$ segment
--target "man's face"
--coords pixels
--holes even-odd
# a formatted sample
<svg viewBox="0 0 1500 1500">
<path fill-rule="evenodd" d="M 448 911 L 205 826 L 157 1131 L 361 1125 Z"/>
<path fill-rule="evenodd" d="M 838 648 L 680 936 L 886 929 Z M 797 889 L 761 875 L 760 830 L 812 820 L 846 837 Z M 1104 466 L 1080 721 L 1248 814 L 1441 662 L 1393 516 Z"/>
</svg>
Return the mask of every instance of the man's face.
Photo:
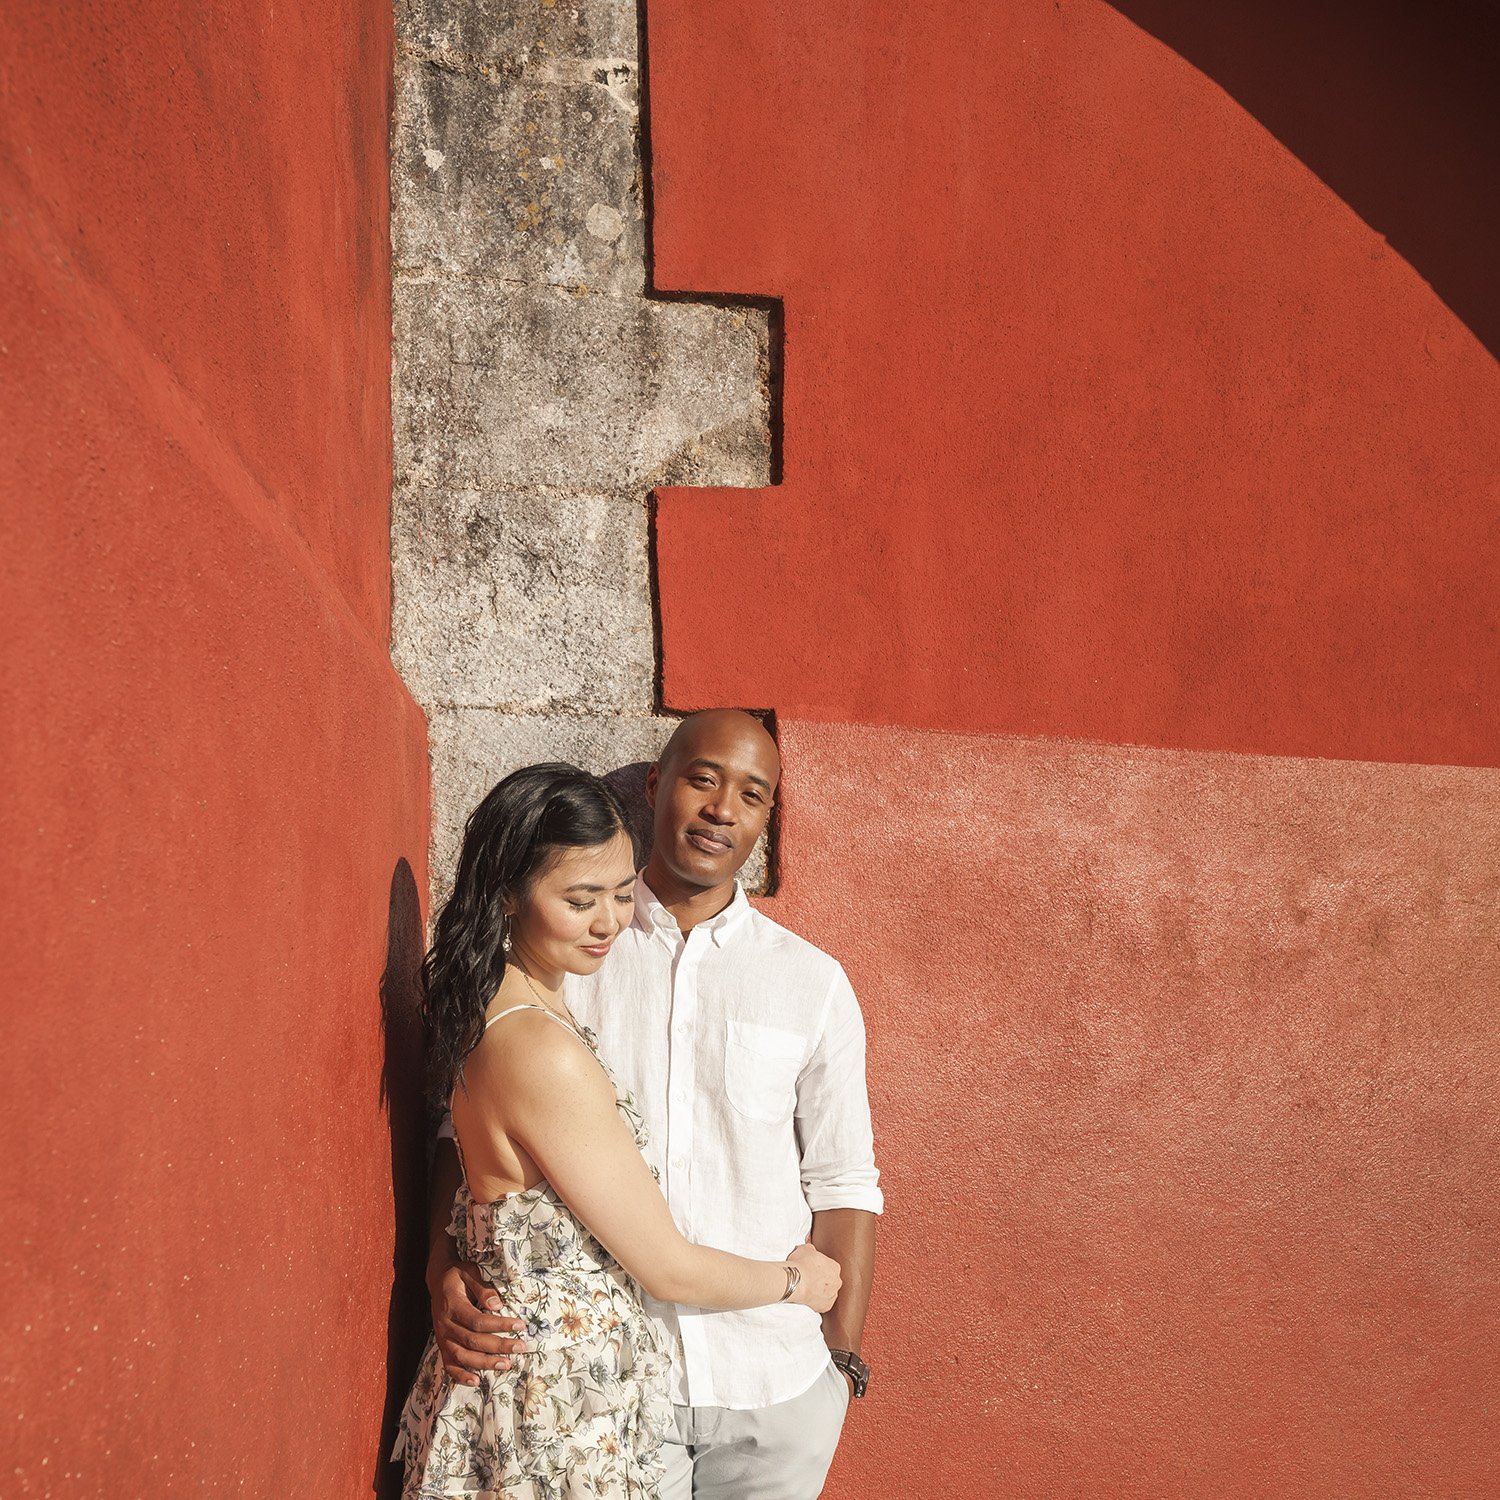
<svg viewBox="0 0 1500 1500">
<path fill-rule="evenodd" d="M 757 725 L 731 722 L 710 724 L 676 748 L 648 773 L 647 793 L 655 810 L 653 858 L 661 858 L 674 876 L 688 885 L 708 889 L 730 881 L 745 863 L 768 823 L 781 768 L 774 745 Z"/>
</svg>

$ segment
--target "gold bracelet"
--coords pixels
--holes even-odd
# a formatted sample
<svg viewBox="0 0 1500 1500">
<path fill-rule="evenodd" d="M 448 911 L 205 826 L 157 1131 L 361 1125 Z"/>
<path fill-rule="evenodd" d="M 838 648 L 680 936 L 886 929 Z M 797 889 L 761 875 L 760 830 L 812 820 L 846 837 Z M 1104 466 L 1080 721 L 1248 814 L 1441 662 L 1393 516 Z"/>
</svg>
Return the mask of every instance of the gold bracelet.
<svg viewBox="0 0 1500 1500">
<path fill-rule="evenodd" d="M 788 1262 L 785 1266 L 787 1273 L 787 1284 L 786 1289 L 779 1302 L 787 1302 L 791 1298 L 800 1284 L 801 1276 L 800 1268 Z"/>
</svg>

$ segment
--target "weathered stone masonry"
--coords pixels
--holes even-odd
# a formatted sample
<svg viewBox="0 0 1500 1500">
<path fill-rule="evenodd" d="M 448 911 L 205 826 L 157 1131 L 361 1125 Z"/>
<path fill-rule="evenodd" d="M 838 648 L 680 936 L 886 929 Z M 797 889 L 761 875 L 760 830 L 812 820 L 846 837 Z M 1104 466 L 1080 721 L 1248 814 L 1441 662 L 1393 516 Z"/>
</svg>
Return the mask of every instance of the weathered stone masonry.
<svg viewBox="0 0 1500 1500">
<path fill-rule="evenodd" d="M 655 299 L 648 286 L 637 10 L 621 0 L 397 0 L 396 120 L 392 152 L 394 348 L 393 658 L 430 721 L 433 785 L 433 899 L 446 890 L 465 816 L 496 778 L 527 761 L 563 757 L 600 771 L 651 759 L 671 725 L 658 714 L 648 538 L 648 493 L 654 484 L 766 485 L 771 477 L 770 329 L 764 308 Z"/>
</svg>

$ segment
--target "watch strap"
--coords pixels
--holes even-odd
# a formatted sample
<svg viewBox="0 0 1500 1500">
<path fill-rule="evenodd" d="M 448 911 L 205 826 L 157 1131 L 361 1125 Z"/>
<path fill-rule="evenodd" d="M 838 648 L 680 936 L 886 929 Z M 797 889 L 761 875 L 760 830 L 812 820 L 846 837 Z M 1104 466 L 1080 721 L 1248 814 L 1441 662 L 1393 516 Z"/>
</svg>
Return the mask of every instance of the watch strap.
<svg viewBox="0 0 1500 1500">
<path fill-rule="evenodd" d="M 868 1365 L 854 1352 L 841 1349 L 831 1349 L 830 1356 L 835 1367 L 848 1376 L 852 1384 L 852 1392 L 855 1398 L 861 1398 L 865 1395 L 870 1373 Z"/>
</svg>

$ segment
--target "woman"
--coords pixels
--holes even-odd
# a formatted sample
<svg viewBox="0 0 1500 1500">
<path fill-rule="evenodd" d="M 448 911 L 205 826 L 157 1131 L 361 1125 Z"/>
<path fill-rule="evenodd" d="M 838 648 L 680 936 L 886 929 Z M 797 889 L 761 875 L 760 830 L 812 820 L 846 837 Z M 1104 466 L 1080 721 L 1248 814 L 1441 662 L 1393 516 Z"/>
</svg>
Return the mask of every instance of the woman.
<svg viewBox="0 0 1500 1500">
<path fill-rule="evenodd" d="M 434 1094 L 451 1107 L 465 1180 L 455 1203 L 453 1233 L 503 1299 L 502 1313 L 525 1320 L 528 1349 L 506 1373 L 485 1373 L 476 1388 L 453 1383 L 430 1341 L 404 1414 L 395 1454 L 406 1462 L 405 1500 L 457 1495 L 481 1500 L 652 1500 L 660 1479 L 659 1447 L 668 1422 L 667 1357 L 659 1332 L 642 1310 L 637 1286 L 662 1300 L 715 1309 L 740 1309 L 789 1300 L 826 1312 L 839 1290 L 838 1266 L 806 1244 L 780 1262 L 756 1261 L 690 1243 L 678 1231 L 641 1149 L 646 1143 L 640 1116 L 595 1052 L 593 1037 L 574 1023 L 562 995 L 566 975 L 595 973 L 632 915 L 635 868 L 625 810 L 606 783 L 569 765 L 525 767 L 499 783 L 469 818 L 452 896 L 441 913 L 423 975 Z"/>
</svg>

